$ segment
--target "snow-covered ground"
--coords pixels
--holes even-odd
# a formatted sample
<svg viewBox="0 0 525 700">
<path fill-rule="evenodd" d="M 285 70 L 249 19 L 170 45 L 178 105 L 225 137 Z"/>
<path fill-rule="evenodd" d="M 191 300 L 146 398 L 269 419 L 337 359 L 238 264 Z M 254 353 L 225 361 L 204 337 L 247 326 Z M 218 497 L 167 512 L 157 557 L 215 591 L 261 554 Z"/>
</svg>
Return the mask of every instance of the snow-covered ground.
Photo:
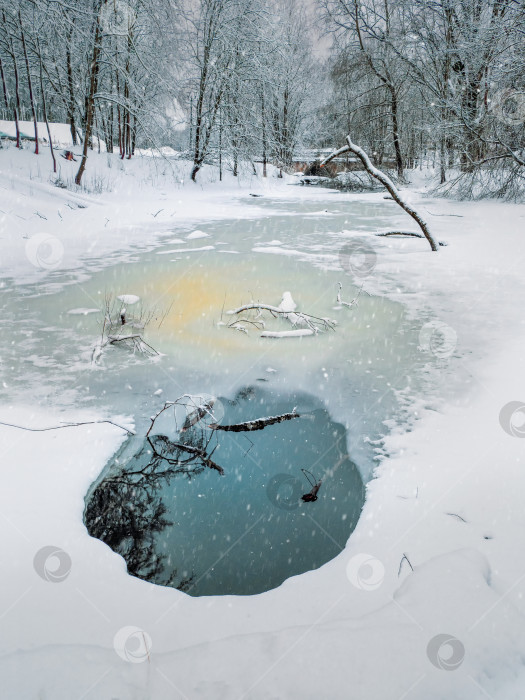
<svg viewBox="0 0 525 700">
<path fill-rule="evenodd" d="M 58 171 L 55 175 L 49 165 L 50 157 L 46 151 L 36 158 L 30 145 L 26 149 L 19 153 L 12 146 L 0 151 L 0 194 L 2 205 L 0 215 L 3 242 L 0 268 L 4 274 L 20 282 L 26 282 L 51 269 L 77 268 L 79 259 L 101 258 L 126 247 L 149 248 L 176 226 L 233 217 L 254 216 L 253 208 L 237 201 L 251 191 L 250 184 L 259 192 L 274 188 L 278 180 L 272 176 L 267 183 L 252 176 L 245 176 L 241 185 L 229 174 L 221 183 L 214 168 L 205 167 L 198 185 L 189 184 L 190 164 L 167 158 L 138 157 L 130 161 L 121 161 L 118 155 L 91 153 L 81 189 L 74 186 L 74 178 L 79 166 L 80 149 L 76 147 L 77 162 L 67 161 L 57 153 Z M 60 187 L 67 184 L 70 189 Z"/>
<path fill-rule="evenodd" d="M 430 327 L 419 336 L 439 391 L 409 399 L 401 421 L 391 424 L 361 518 L 343 553 L 320 569 L 288 580 L 277 589 L 257 596 L 195 598 L 127 576 L 124 561 L 103 543 L 88 536 L 82 520 L 86 490 L 125 437 L 124 431 L 107 424 L 81 426 L 47 432 L 29 432 L 0 425 L 0 436 L 4 484 L 0 496 L 3 572 L 0 605 L 0 670 L 5 697 L 22 700 L 222 698 L 357 698 L 365 700 L 522 699 L 525 691 L 525 534 L 523 433 L 523 389 L 525 206 L 494 203 L 461 203 L 425 198 L 421 185 L 406 193 L 423 211 L 437 237 L 449 245 L 431 254 L 424 241 L 367 237 L 373 259 L 366 288 L 403 303 L 414 319 L 430 312 L 444 330 L 449 346 L 437 346 Z M 43 281 L 60 265 L 81 274 L 87 261 L 128 249 L 151 248 L 176 225 L 191 230 L 207 221 L 263 215 L 263 209 L 241 201 L 248 193 L 267 194 L 284 203 L 327 198 L 317 189 L 294 187 L 276 178 L 218 182 L 216 173 L 208 168 L 201 184 L 188 183 L 188 166 L 151 157 L 123 163 L 104 154 L 90 158 L 85 184 L 101 193 L 68 191 L 52 185 L 48 157 L 10 148 L 0 151 L 0 271 L 17 282 Z M 25 405 L 8 403 L 0 407 L 0 421 L 36 428 L 107 417 L 85 410 L 63 413 L 33 403 L 28 395 Z M 380 201 L 384 195 L 338 195 L 332 201 Z M 61 159 L 61 180 L 70 182 L 78 165 Z M 267 255 L 289 255 L 294 250 L 272 242 Z M 110 416 L 117 423 L 126 424 L 130 417 Z M 396 205 L 391 201 L 393 219 L 400 220 Z M 321 255 L 319 265 L 331 263 Z"/>
<path fill-rule="evenodd" d="M 49 127 L 52 139 L 55 147 L 62 146 L 72 146 L 72 139 L 70 126 L 66 124 L 56 123 L 50 123 Z M 16 127 L 14 121 L 0 120 L 0 133 L 12 139 L 16 139 Z M 34 139 L 34 122 L 21 120 L 19 123 L 19 130 L 23 139 Z M 46 143 L 49 139 L 46 122 L 37 122 L 37 127 L 39 138 L 39 143 Z M 26 144 L 27 148 L 31 148 L 31 144 Z M 41 148 L 46 148 L 42 145 Z"/>
</svg>

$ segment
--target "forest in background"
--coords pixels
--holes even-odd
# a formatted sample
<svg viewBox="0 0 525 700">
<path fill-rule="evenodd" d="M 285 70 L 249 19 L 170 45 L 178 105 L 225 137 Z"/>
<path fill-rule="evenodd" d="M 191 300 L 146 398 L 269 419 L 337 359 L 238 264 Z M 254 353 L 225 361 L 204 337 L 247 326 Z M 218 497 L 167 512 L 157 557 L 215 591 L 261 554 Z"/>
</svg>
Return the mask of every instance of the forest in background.
<svg viewBox="0 0 525 700">
<path fill-rule="evenodd" d="M 109 151 L 130 159 L 137 149 L 157 149 L 170 145 L 193 162 L 192 178 L 196 180 L 203 163 L 222 163 L 236 175 L 242 164 L 271 164 L 290 172 L 300 153 L 341 146 L 347 134 L 370 154 L 375 165 L 391 170 L 402 183 L 406 170 L 425 165 L 435 167 L 442 191 L 463 197 L 495 196 L 507 199 L 522 199 L 525 189 L 525 0 L 314 0 L 149 0 L 17 0 L 0 0 L 0 117 L 17 123 L 17 146 L 21 145 L 18 122 L 26 119 L 37 123 L 66 122 L 80 159 L 76 182 L 80 185 L 89 149 L 102 140 Z"/>
</svg>

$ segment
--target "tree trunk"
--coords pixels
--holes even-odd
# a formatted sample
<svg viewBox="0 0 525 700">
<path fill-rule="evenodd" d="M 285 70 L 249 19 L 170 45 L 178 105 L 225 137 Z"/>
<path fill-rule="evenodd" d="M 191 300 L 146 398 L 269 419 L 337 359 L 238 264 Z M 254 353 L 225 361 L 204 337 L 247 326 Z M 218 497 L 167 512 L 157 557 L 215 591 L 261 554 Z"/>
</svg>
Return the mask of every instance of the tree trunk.
<svg viewBox="0 0 525 700">
<path fill-rule="evenodd" d="M 440 168 L 440 184 L 444 184 L 446 181 L 446 152 L 445 139 L 444 135 L 441 135 L 440 140 L 440 163 L 439 161 Z"/>
<path fill-rule="evenodd" d="M 92 58 L 90 72 L 90 85 L 86 108 L 86 112 L 84 130 L 84 138 L 83 151 L 81 163 L 75 179 L 77 185 L 81 184 L 82 177 L 85 170 L 87 159 L 87 152 L 91 138 L 94 115 L 94 101 L 97 85 L 98 63 L 100 48 L 100 26 L 99 19 L 97 16 Z"/>
<path fill-rule="evenodd" d="M 403 160 L 400 143 L 398 119 L 398 105 L 396 93 L 394 87 L 390 85 L 391 102 L 392 118 L 393 140 L 395 152 L 397 174 L 399 178 L 403 178 L 404 174 Z"/>
<path fill-rule="evenodd" d="M 195 123 L 194 158 L 194 163 L 191 176 L 191 180 L 195 182 L 196 176 L 201 166 L 201 160 L 200 143 L 203 124 L 203 111 L 207 77 L 209 54 L 209 48 L 205 46 L 203 64 L 200 77 L 199 86 L 199 93 L 196 106 Z"/>
<path fill-rule="evenodd" d="M 463 134 L 464 138 L 464 147 L 461 159 L 461 170 L 464 172 L 471 172 L 477 162 L 483 158 L 483 148 L 482 141 L 477 136 L 477 128 L 475 127 L 477 119 L 478 99 L 480 89 L 480 85 L 478 81 L 468 81 L 464 93 L 464 97 L 462 105 L 463 118 L 466 124 Z"/>
<path fill-rule="evenodd" d="M 16 98 L 14 110 L 14 114 L 16 133 L 16 147 L 21 149 L 21 137 L 19 125 L 20 105 L 20 91 L 18 69 L 16 58 L 15 54 L 13 52 L 13 63 L 15 82 L 15 98 Z"/>
<path fill-rule="evenodd" d="M 124 147 L 122 156 L 123 160 L 126 156 L 129 160 L 131 157 L 131 128 L 129 103 L 130 93 L 129 83 L 130 65 L 130 55 L 131 37 L 128 33 L 127 51 L 124 78 L 124 98 L 125 110 L 124 115 L 125 119 L 124 130 Z"/>
<path fill-rule="evenodd" d="M 201 168 L 201 164 L 194 162 L 194 163 L 191 174 L 191 180 L 196 183 L 196 177 Z"/>
<path fill-rule="evenodd" d="M 114 150 L 114 133 L 115 113 L 113 104 L 112 103 L 110 113 L 108 119 L 108 140 L 107 147 L 109 153 L 113 154 Z"/>
<path fill-rule="evenodd" d="M 45 93 L 43 81 L 42 57 L 39 49 L 40 73 L 40 85 L 42 101 L 43 113 L 45 123 L 48 135 L 50 149 L 51 155 L 53 162 L 53 172 L 56 173 L 57 171 L 57 167 L 56 160 L 53 147 L 53 143 L 48 119 L 47 112 Z"/>
<path fill-rule="evenodd" d="M 6 116 L 9 110 L 9 97 L 7 89 L 7 86 L 4 73 L 2 60 L 0 56 L 0 75 L 2 82 L 3 91 L 5 104 L 6 106 Z"/>
<path fill-rule="evenodd" d="M 18 67 L 12 39 L 9 36 L 9 45 L 8 52 L 12 59 L 13 63 L 13 70 L 15 82 L 15 100 L 13 104 L 15 126 L 16 132 L 16 147 L 21 149 L 21 139 L 19 126 L 20 104 L 19 79 Z M 7 25 L 5 12 L 2 12 L 2 20 L 5 27 Z"/>
<path fill-rule="evenodd" d="M 264 93 L 264 88 L 261 91 L 261 113 L 262 135 L 262 143 L 263 151 L 262 155 L 263 163 L 263 177 L 267 178 L 267 148 L 266 125 L 266 121 Z"/>
<path fill-rule="evenodd" d="M 37 117 L 32 86 L 32 82 L 29 61 L 25 37 L 22 21 L 21 9 L 19 11 L 18 16 L 23 50 L 27 74 L 28 90 L 34 125 L 35 141 L 35 154 L 39 155 L 39 147 L 38 132 Z"/>
<path fill-rule="evenodd" d="M 222 108 L 219 113 L 219 179 L 221 182 L 223 178 L 222 159 L 222 130 L 223 132 L 222 123 Z"/>
<path fill-rule="evenodd" d="M 120 87 L 119 74 L 117 69 L 116 71 L 116 76 L 117 102 L 117 114 L 118 132 L 119 152 L 121 159 L 123 156 L 123 135 L 122 122 L 120 102 Z"/>
<path fill-rule="evenodd" d="M 68 95 L 67 110 L 73 146 L 76 146 L 78 141 L 75 120 L 75 109 L 74 86 L 73 74 L 71 56 L 71 50 L 70 43 L 73 29 L 71 27 L 68 32 L 66 39 L 66 67 L 67 71 Z"/>
</svg>

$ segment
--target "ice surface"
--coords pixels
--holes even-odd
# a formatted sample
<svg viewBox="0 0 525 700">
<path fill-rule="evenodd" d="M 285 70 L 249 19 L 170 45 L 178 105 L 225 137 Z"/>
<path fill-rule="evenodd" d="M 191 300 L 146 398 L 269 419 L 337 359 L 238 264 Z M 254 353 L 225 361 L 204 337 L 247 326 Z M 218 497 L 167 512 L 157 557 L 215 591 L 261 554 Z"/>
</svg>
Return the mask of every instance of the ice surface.
<svg viewBox="0 0 525 700">
<path fill-rule="evenodd" d="M 99 313 L 101 310 L 98 308 L 85 308 L 79 307 L 81 308 L 70 309 L 67 313 L 71 315 L 87 315 L 93 313 Z"/>
</svg>

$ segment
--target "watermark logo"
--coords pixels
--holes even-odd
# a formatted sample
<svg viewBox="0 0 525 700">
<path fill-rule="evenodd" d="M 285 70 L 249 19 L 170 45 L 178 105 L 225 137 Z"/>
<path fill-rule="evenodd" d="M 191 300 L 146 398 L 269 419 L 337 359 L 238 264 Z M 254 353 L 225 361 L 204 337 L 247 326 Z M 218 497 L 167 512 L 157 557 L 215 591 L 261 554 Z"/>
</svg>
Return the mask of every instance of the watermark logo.
<svg viewBox="0 0 525 700">
<path fill-rule="evenodd" d="M 454 329 L 443 322 L 437 321 L 432 321 L 424 325 L 421 329 L 419 335 L 419 349 L 432 354 L 440 359 L 450 357 L 456 349 L 457 343 L 457 335 Z"/>
<path fill-rule="evenodd" d="M 72 561 L 68 553 L 56 546 L 45 546 L 36 553 L 33 560 L 33 566 L 36 573 L 45 581 L 53 583 L 58 583 L 62 582 L 69 576 L 72 566 Z"/>
<path fill-rule="evenodd" d="M 25 245 L 25 250 L 26 256 L 31 264 L 38 268 L 46 270 L 50 270 L 58 268 L 62 262 L 64 254 L 64 248 L 62 243 L 59 239 L 52 235 L 47 233 L 38 233 L 29 238 Z"/>
<path fill-rule="evenodd" d="M 492 98 L 490 104 L 492 112 L 497 120 L 504 123 L 509 126 L 519 126 L 525 124 L 525 91 L 519 91 L 511 88 L 507 88 L 496 92 Z"/>
<path fill-rule="evenodd" d="M 509 435 L 520 438 L 525 438 L 525 403 L 518 401 L 511 401 L 502 408 L 499 415 L 499 422 L 504 431 Z"/>
<path fill-rule="evenodd" d="M 385 568 L 383 564 L 380 560 L 369 554 L 365 553 L 360 553 L 351 558 L 348 563 L 346 569 L 346 574 L 350 582 L 357 588 L 361 590 L 370 591 L 377 590 L 383 583 L 385 576 Z"/>
<path fill-rule="evenodd" d="M 359 278 L 365 278 L 372 274 L 376 266 L 377 260 L 377 255 L 374 249 L 368 241 L 349 241 L 339 250 L 339 259 L 341 267 L 345 272 Z"/>
<path fill-rule="evenodd" d="M 116 36 L 128 36 L 136 22 L 136 14 L 129 4 L 123 0 L 108 0 L 102 6 L 100 14 L 100 23 L 102 30 L 105 34 Z"/>
<path fill-rule="evenodd" d="M 275 507 L 285 511 L 291 511 L 296 510 L 299 506 L 304 489 L 300 479 L 289 474 L 280 473 L 273 476 L 268 483 L 266 491 L 268 499 Z"/>
<path fill-rule="evenodd" d="M 145 631 L 138 627 L 134 626 L 124 626 L 115 635 L 113 642 L 114 648 L 119 657 L 127 662 L 135 664 L 142 663 L 150 660 L 150 651 L 152 647 L 152 642 L 151 638 Z"/>
<path fill-rule="evenodd" d="M 427 646 L 427 655 L 431 663 L 437 668 L 441 670 L 452 671 L 456 670 L 462 664 L 465 654 L 465 649 L 463 643 L 455 637 L 449 634 L 438 634 L 431 639 Z"/>
</svg>

